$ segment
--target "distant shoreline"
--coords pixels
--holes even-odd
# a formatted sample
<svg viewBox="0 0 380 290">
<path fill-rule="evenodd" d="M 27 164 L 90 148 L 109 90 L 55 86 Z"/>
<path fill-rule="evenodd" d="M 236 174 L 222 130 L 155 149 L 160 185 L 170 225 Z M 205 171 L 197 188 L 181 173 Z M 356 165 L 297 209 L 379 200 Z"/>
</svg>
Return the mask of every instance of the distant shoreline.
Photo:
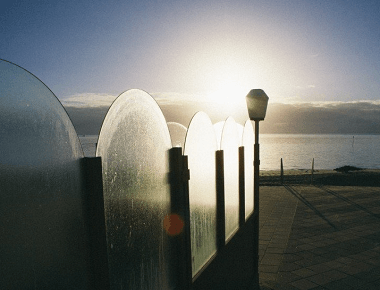
<svg viewBox="0 0 380 290">
<path fill-rule="evenodd" d="M 319 185 L 354 186 L 371 186 L 380 187 L 380 169 L 366 169 L 344 173 L 338 172 L 334 170 L 314 170 L 313 177 L 313 181 L 312 178 L 311 169 L 307 170 L 301 170 L 284 170 L 283 184 L 293 185 L 309 185 L 307 184 Z M 269 170 L 267 171 L 260 171 L 260 186 L 278 186 L 282 185 L 281 181 L 280 170 Z"/>
</svg>

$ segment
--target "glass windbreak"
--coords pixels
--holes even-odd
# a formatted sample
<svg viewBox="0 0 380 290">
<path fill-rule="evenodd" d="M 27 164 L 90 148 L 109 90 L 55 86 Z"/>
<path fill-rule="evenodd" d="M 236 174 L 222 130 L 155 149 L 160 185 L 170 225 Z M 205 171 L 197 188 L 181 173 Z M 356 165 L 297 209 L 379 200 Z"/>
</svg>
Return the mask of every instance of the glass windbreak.
<svg viewBox="0 0 380 290">
<path fill-rule="evenodd" d="M 216 252 L 216 188 L 215 153 L 217 149 L 215 135 L 212 123 L 207 115 L 202 112 L 198 112 L 192 119 L 187 132 L 185 146 L 184 154 L 188 156 L 188 164 L 190 171 L 189 190 L 191 229 L 192 272 L 194 276 L 202 267 Z"/>
<path fill-rule="evenodd" d="M 253 153 L 254 147 L 254 132 L 251 121 L 247 120 L 244 127 L 243 135 L 244 157 L 245 184 L 245 214 L 246 220 L 253 211 L 254 205 L 254 177 L 253 179 L 254 173 L 253 163 L 254 151 Z"/>
<path fill-rule="evenodd" d="M 243 137 L 244 126 L 240 125 L 242 124 L 236 123 L 238 134 L 238 144 L 239 148 L 240 146 L 244 146 L 243 145 L 242 141 Z"/>
<path fill-rule="evenodd" d="M 82 209 L 82 197 L 80 163 L 83 153 L 75 130 L 63 107 L 51 91 L 37 78 L 23 69 L 6 61 L 0 60 L 0 185 L 0 220 L 2 231 L 0 238 L 1 274 L 0 289 L 88 289 L 86 261 L 86 250 L 84 220 Z"/>
<path fill-rule="evenodd" d="M 183 149 L 184 145 L 187 131 L 187 128 L 181 124 L 174 122 L 168 122 L 167 125 L 170 133 L 172 145 L 172 147 L 182 147 Z"/>
<path fill-rule="evenodd" d="M 140 90 L 129 90 L 118 97 L 112 105 L 104 121 L 98 140 L 97 155 L 102 157 L 104 193 L 110 280 L 111 289 L 170 289 L 174 287 L 169 267 L 169 239 L 163 227 L 163 222 L 170 210 L 170 190 L 168 180 L 169 165 L 168 158 L 168 150 L 172 147 L 168 128 L 164 117 L 158 105 L 151 96 Z"/>
<path fill-rule="evenodd" d="M 226 121 L 221 121 L 219 122 L 218 122 L 213 125 L 215 133 L 217 144 L 217 150 L 220 150 L 221 141 L 222 133 L 225 122 Z"/>
<path fill-rule="evenodd" d="M 221 149 L 224 153 L 224 167 L 225 209 L 225 230 L 226 240 L 230 238 L 233 233 L 238 229 L 239 217 L 239 166 L 238 161 L 239 153 L 238 149 L 239 145 L 239 137 L 237 125 L 233 118 L 229 117 L 226 121 L 223 128 L 221 140 Z"/>
</svg>

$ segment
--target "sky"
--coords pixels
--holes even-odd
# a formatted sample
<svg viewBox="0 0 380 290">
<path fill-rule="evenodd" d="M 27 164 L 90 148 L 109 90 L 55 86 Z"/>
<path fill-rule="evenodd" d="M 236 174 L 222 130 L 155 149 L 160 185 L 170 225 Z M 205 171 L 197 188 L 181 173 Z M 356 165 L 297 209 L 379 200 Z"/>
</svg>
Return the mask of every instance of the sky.
<svg viewBox="0 0 380 290">
<path fill-rule="evenodd" d="M 301 132 L 317 132 L 308 128 L 316 122 L 322 126 L 331 127 L 328 122 L 317 118 L 312 122 L 307 118 L 308 114 L 325 111 L 332 116 L 325 119 L 345 118 L 342 124 L 356 122 L 355 130 L 340 129 L 335 131 L 380 133 L 380 125 L 376 113 L 380 113 L 380 1 L 361 1 L 342 0 L 330 1 L 305 0 L 273 1 L 256 0 L 166 1 L 99 1 L 95 0 L 73 1 L 33 1 L 5 0 L 0 5 L 0 58 L 14 63 L 28 70 L 44 82 L 71 112 L 102 110 L 102 115 L 119 94 L 129 89 L 138 88 L 150 93 L 166 111 L 178 116 L 174 111 L 184 104 L 188 104 L 189 111 L 201 109 L 212 115 L 216 112 L 233 115 L 235 119 L 246 118 L 245 95 L 253 88 L 262 88 L 270 98 L 264 132 L 294 132 L 289 116 L 296 122 L 305 121 Z M 177 118 L 167 117 L 171 122 Z"/>
</svg>

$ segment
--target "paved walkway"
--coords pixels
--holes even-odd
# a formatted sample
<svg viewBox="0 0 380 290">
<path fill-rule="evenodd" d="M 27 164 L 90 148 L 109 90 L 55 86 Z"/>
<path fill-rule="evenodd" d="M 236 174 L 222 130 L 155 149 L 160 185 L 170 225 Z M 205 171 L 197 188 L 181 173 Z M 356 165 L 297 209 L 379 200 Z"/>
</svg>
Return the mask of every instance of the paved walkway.
<svg viewBox="0 0 380 290">
<path fill-rule="evenodd" d="M 318 186 L 275 186 L 271 187 L 260 187 L 260 243 L 259 254 L 260 258 L 259 271 L 261 290 L 274 289 L 286 290 L 291 289 L 331 289 L 335 290 L 344 289 L 380 289 L 380 187 Z"/>
</svg>

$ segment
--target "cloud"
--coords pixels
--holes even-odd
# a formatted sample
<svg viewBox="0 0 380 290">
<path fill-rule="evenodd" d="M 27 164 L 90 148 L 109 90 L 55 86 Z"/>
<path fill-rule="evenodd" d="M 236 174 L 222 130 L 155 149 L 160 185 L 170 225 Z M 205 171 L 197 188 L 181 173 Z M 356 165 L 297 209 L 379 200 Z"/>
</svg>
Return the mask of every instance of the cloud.
<svg viewBox="0 0 380 290">
<path fill-rule="evenodd" d="M 189 94 L 185 93 L 165 92 L 155 92 L 149 94 L 156 100 L 158 104 L 163 105 L 174 105 L 193 104 L 191 105 L 198 104 L 208 104 L 211 102 L 216 101 L 207 94 Z"/>
<path fill-rule="evenodd" d="M 77 94 L 61 98 L 62 104 L 66 107 L 86 108 L 105 107 L 109 107 L 112 103 L 119 95 L 104 94 L 88 93 L 83 93 L 81 94 Z M 169 92 L 157 92 L 153 93 L 148 93 L 161 105 L 176 105 L 186 103 L 192 103 L 207 102 L 207 100 L 200 95 L 194 94 L 189 94 Z"/>
<path fill-rule="evenodd" d="M 108 111 L 108 107 L 105 106 L 101 107 L 65 107 L 68 114 L 76 130 L 77 134 L 82 135 L 98 135 L 104 119 Z"/>
<path fill-rule="evenodd" d="M 188 97 L 184 97 L 184 95 L 179 93 L 169 92 L 165 93 L 159 92 L 155 92 L 157 93 L 153 93 L 149 94 L 157 101 L 157 103 L 164 105 L 174 105 L 180 103 L 178 102 L 183 102 L 184 98 L 186 100 L 192 99 Z"/>
<path fill-rule="evenodd" d="M 206 113 L 214 123 L 225 120 L 227 117 L 232 116 L 238 122 L 242 124 L 248 119 L 247 109 L 245 103 L 245 98 L 242 98 L 244 102 L 243 106 L 238 102 L 242 100 L 233 99 L 229 102 L 224 103 L 219 100 L 211 98 L 209 95 L 168 93 L 152 93 L 152 95 L 160 106 L 163 112 L 165 117 L 168 122 L 177 122 L 187 127 L 195 113 L 202 111 Z"/>
<path fill-rule="evenodd" d="M 336 134 L 380 134 L 380 100 L 368 100 L 344 102 L 340 101 L 308 102 L 303 102 L 298 98 L 288 98 L 281 102 L 269 102 L 267 116 L 260 128 L 261 133 L 271 133 Z M 203 111 L 209 115 L 213 123 L 225 120 L 228 116 L 232 116 L 239 123 L 243 124 L 248 117 L 245 108 L 235 108 L 212 102 L 205 96 L 175 93 L 163 93 L 157 92 L 150 94 L 155 98 L 168 122 L 176 122 L 188 127 L 192 117 L 197 111 Z M 69 114 L 79 134 L 97 134 L 109 107 L 117 96 L 106 94 L 93 94 L 87 93 L 64 98 L 62 102 Z"/>
<path fill-rule="evenodd" d="M 156 100 L 159 105 L 166 106 L 174 105 L 175 106 L 185 105 L 204 104 L 209 104 L 213 102 L 217 102 L 218 100 L 212 98 L 207 94 L 191 94 L 171 92 L 155 92 L 151 93 L 147 93 L 150 95 Z M 86 108 L 105 107 L 109 107 L 112 103 L 118 96 L 109 94 L 83 93 L 81 94 L 77 94 L 70 96 L 62 97 L 61 100 L 62 104 L 66 107 Z M 232 98 L 232 102 L 234 102 Z"/>
<path fill-rule="evenodd" d="M 380 100 L 374 101 L 331 102 L 327 102 L 291 103 L 292 104 L 277 103 L 269 104 L 266 118 L 262 125 L 261 132 L 266 133 L 284 133 L 323 134 L 380 134 Z"/>
<path fill-rule="evenodd" d="M 375 109 L 379 107 L 380 105 L 380 100 L 358 100 L 354 101 L 314 101 L 308 102 L 296 101 L 288 104 L 291 104 L 295 106 L 307 106 L 315 107 L 336 108 L 354 108 L 358 109 L 367 108 Z M 283 102 L 283 104 L 287 104 L 287 102 Z"/>
<path fill-rule="evenodd" d="M 313 89 L 317 87 L 313 84 L 310 84 L 305 86 L 301 86 L 299 85 L 294 87 L 298 90 L 302 90 Z"/>
<path fill-rule="evenodd" d="M 150 94 L 157 102 L 160 107 L 167 122 L 177 122 L 187 127 L 195 113 L 202 111 L 208 114 L 213 123 L 224 121 L 227 117 L 232 116 L 238 123 L 243 124 L 248 118 L 247 110 L 244 102 L 244 107 L 228 105 L 214 101 L 206 96 L 204 97 L 200 95 L 193 94 L 171 93 L 163 93 L 157 92 Z M 107 94 L 101 94 L 85 93 L 63 98 L 61 100 L 73 123 L 76 128 L 78 134 L 85 135 L 98 134 L 103 120 L 111 104 L 115 100 L 116 96 Z"/>
<path fill-rule="evenodd" d="M 108 107 L 109 107 L 112 103 L 117 97 L 117 96 L 109 94 L 82 93 L 84 94 L 78 94 L 66 97 L 61 98 L 62 105 L 66 107 L 85 108 Z"/>
</svg>

